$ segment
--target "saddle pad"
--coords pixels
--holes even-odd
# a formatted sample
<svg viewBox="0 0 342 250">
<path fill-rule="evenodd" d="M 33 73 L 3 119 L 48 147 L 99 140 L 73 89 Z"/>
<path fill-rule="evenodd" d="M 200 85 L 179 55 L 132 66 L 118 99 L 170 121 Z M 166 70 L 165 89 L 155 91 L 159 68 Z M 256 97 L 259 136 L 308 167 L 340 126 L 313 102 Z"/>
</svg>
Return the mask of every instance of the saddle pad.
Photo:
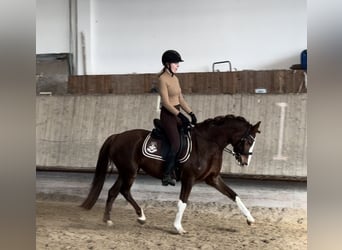
<svg viewBox="0 0 342 250">
<path fill-rule="evenodd" d="M 143 144 L 142 148 L 142 152 L 145 157 L 151 158 L 156 160 L 165 161 L 162 156 L 162 140 L 151 137 L 151 133 L 149 133 L 146 137 Z M 179 155 L 178 160 L 179 163 L 183 163 L 187 161 L 190 155 L 192 148 L 192 143 L 188 135 L 187 136 L 186 134 L 185 139 L 186 137 L 185 144 Z"/>
</svg>

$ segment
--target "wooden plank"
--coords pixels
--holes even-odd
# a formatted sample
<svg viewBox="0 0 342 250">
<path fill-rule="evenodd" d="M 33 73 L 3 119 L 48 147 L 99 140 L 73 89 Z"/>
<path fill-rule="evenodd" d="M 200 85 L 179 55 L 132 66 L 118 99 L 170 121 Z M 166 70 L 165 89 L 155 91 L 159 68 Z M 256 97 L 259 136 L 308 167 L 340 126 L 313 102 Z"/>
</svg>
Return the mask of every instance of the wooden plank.
<svg viewBox="0 0 342 250">
<path fill-rule="evenodd" d="M 307 93 L 307 90 L 304 81 L 305 78 L 303 70 L 265 70 L 261 71 L 251 70 L 227 72 L 201 72 L 181 73 L 177 74 L 184 94 L 239 94 L 250 94 L 255 93 L 255 88 L 265 88 L 268 94 Z M 158 78 L 157 74 L 126 74 L 122 75 L 100 75 L 88 76 L 70 76 L 68 82 L 68 94 L 137 94 L 150 93 L 152 89 L 157 87 L 158 82 Z"/>
</svg>

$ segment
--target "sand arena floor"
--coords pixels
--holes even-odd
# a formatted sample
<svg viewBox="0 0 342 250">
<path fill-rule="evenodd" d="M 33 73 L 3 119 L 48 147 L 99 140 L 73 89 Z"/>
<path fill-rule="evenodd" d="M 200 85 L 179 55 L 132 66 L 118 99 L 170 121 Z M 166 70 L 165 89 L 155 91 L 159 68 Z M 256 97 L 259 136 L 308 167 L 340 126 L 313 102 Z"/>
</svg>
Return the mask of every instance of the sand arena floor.
<svg viewBox="0 0 342 250">
<path fill-rule="evenodd" d="M 307 228 L 306 185 L 302 184 L 278 182 L 259 182 L 227 180 L 245 203 L 257 222 L 251 226 L 247 225 L 245 218 L 235 204 L 214 189 L 205 185 L 200 185 L 192 191 L 189 202 L 184 214 L 182 224 L 184 228 L 188 233 L 184 235 L 178 235 L 172 227 L 177 209 L 179 187 L 162 187 L 158 180 L 154 180 L 147 177 L 138 178 L 137 183 L 132 190 L 133 195 L 144 210 L 147 220 L 143 226 L 138 223 L 133 208 L 120 196 L 114 204 L 112 214 L 113 226 L 109 227 L 101 221 L 104 210 L 104 202 L 108 188 L 112 185 L 115 176 L 110 177 L 96 205 L 89 211 L 79 207 L 89 188 L 91 175 L 82 175 L 67 173 L 37 173 L 36 224 L 36 249 L 43 249 L 273 249 L 307 249 Z"/>
</svg>

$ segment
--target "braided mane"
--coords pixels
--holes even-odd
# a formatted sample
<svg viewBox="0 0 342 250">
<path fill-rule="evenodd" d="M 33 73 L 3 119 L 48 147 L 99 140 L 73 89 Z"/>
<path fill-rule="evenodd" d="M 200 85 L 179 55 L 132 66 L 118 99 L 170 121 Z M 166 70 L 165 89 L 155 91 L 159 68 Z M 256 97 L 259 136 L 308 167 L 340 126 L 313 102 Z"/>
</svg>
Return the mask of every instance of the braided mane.
<svg viewBox="0 0 342 250">
<path fill-rule="evenodd" d="M 211 125 L 218 126 L 222 125 L 225 121 L 230 120 L 236 120 L 244 122 L 248 124 L 250 123 L 245 119 L 245 118 L 241 116 L 237 116 L 230 114 L 229 115 L 223 116 L 218 116 L 214 118 L 209 118 L 203 121 L 202 124 L 205 125 Z"/>
</svg>

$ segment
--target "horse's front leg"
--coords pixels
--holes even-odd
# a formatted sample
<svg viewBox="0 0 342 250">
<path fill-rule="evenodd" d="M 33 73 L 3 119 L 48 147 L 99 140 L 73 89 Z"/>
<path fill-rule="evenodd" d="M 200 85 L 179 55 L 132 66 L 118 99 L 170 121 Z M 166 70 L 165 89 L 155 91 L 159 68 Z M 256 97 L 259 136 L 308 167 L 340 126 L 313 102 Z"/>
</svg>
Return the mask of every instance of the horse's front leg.
<svg viewBox="0 0 342 250">
<path fill-rule="evenodd" d="M 243 203 L 237 194 L 230 188 L 225 184 L 220 175 L 215 177 L 212 176 L 207 179 L 206 178 L 206 183 L 211 186 L 212 186 L 222 193 L 223 194 L 227 196 L 231 199 L 236 202 L 237 205 L 244 215 L 246 216 L 248 225 L 250 225 L 255 222 L 254 218 L 253 217 L 250 213 L 250 212 Z"/>
<path fill-rule="evenodd" d="M 177 206 L 177 212 L 175 220 L 173 225 L 179 234 L 183 234 L 187 232 L 183 229 L 183 228 L 181 223 L 183 215 L 184 212 L 187 205 L 186 203 L 185 203 L 181 200 L 179 200 Z"/>
<path fill-rule="evenodd" d="M 182 228 L 182 219 L 187 203 L 191 190 L 192 190 L 193 182 L 189 180 L 185 180 L 187 181 L 182 181 L 180 196 L 180 200 L 178 201 L 177 208 L 177 212 L 175 220 L 173 225 L 179 234 L 183 234 L 187 232 Z"/>
</svg>

